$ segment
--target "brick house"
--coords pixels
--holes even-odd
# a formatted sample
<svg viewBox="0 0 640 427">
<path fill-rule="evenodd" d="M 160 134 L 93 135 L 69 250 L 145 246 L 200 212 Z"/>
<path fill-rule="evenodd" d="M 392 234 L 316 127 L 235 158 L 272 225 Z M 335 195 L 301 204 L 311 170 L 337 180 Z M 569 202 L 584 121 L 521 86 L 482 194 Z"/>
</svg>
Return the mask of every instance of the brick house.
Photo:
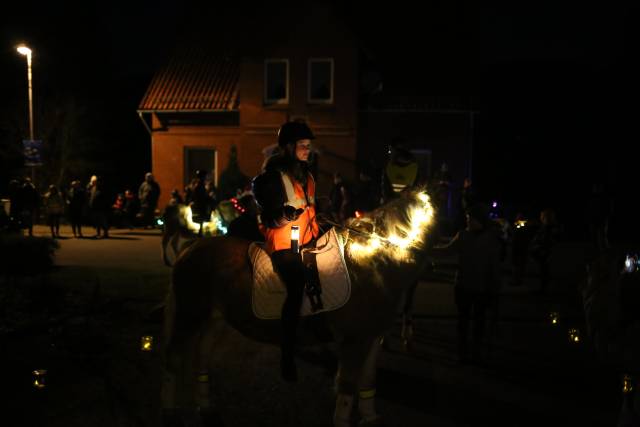
<svg viewBox="0 0 640 427">
<path fill-rule="evenodd" d="M 198 168 L 211 171 L 211 178 L 218 186 L 220 174 L 227 168 L 233 146 L 237 151 L 238 166 L 244 175 L 251 177 L 259 173 L 266 154 L 275 143 L 277 130 L 283 122 L 303 117 L 311 126 L 317 138 L 314 142 L 318 154 L 315 172 L 319 197 L 328 196 L 334 172 L 339 171 L 349 180 L 355 179 L 360 165 L 369 165 L 379 169 L 385 162 L 386 145 L 394 138 L 403 137 L 420 160 L 425 175 L 431 176 L 441 163 L 446 161 L 455 180 L 460 182 L 470 174 L 474 131 L 474 113 L 468 103 L 449 98 L 417 97 L 413 94 L 391 94 L 384 90 L 363 97 L 363 78 L 369 78 L 358 64 L 363 54 L 362 43 L 342 20 L 328 8 L 315 5 L 309 13 L 297 13 L 284 33 L 256 28 L 255 34 L 261 34 L 259 43 L 251 36 L 246 42 L 216 38 L 200 38 L 188 48 L 179 49 L 165 66 L 155 74 L 139 106 L 138 112 L 151 136 L 152 170 L 162 189 L 160 206 L 166 203 L 172 188 L 183 189 Z"/>
<path fill-rule="evenodd" d="M 264 32 L 259 49 L 200 42 L 196 47 L 180 49 L 164 67 L 156 73 L 139 105 L 138 112 L 151 136 L 152 156 L 152 170 L 162 189 L 160 206 L 167 202 L 171 190 L 175 188 L 182 190 L 199 168 L 211 171 L 211 178 L 217 185 L 220 175 L 228 165 L 232 148 L 236 148 L 238 165 L 244 175 L 251 177 L 260 172 L 265 155 L 277 141 L 277 130 L 282 123 L 295 118 L 305 118 L 317 136 L 314 145 L 318 151 L 316 177 L 319 196 L 328 194 L 334 170 L 351 177 L 355 169 L 357 132 L 357 48 L 355 39 L 346 28 L 326 15 L 330 13 L 327 9 L 320 9 L 306 15 L 306 21 L 289 28 L 286 37 L 272 32 Z M 334 22 L 333 26 L 327 27 L 326 22 Z"/>
</svg>

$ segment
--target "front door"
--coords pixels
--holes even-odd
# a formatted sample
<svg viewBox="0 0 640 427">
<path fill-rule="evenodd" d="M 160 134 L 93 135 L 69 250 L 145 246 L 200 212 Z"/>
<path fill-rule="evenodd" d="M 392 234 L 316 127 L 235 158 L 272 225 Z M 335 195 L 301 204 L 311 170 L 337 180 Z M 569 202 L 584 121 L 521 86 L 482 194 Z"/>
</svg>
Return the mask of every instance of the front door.
<svg viewBox="0 0 640 427">
<path fill-rule="evenodd" d="M 204 147 L 185 147 L 184 160 L 185 158 L 184 177 L 184 186 L 188 185 L 196 176 L 196 170 L 205 170 L 207 173 L 207 181 L 212 181 L 217 187 L 217 153 L 214 148 Z"/>
</svg>

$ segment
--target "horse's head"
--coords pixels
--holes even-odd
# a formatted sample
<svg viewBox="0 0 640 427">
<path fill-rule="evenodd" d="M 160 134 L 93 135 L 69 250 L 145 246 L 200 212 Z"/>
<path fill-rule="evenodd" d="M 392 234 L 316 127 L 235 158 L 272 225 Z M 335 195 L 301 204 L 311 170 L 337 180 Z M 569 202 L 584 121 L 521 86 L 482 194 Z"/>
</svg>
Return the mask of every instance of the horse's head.
<svg viewBox="0 0 640 427">
<path fill-rule="evenodd" d="M 376 261 L 394 262 L 399 263 L 413 260 L 417 249 L 423 248 L 426 242 L 427 233 L 433 221 L 434 211 L 427 193 L 423 190 L 417 190 L 402 194 L 396 199 L 380 207 L 362 218 L 350 220 L 348 226 L 357 231 L 349 234 L 346 251 L 352 259 L 358 262 L 367 262 L 375 257 Z"/>
<path fill-rule="evenodd" d="M 172 266 L 181 250 L 186 247 L 186 243 L 194 241 L 197 237 L 197 231 L 195 231 L 189 226 L 188 221 L 190 217 L 190 211 L 188 207 L 182 204 L 170 204 L 165 208 L 163 216 L 162 258 L 166 266 Z"/>
</svg>

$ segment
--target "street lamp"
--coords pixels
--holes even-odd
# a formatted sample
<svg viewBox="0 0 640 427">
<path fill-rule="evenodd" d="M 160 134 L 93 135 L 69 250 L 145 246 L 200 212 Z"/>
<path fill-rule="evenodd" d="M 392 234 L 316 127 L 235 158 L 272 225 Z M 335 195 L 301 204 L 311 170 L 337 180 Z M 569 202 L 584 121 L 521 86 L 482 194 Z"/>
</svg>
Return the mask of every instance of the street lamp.
<svg viewBox="0 0 640 427">
<path fill-rule="evenodd" d="M 17 47 L 17 51 L 22 55 L 26 56 L 27 60 L 28 76 L 28 87 L 29 109 L 29 116 L 30 138 L 32 140 L 34 140 L 33 115 L 33 108 L 32 85 L 32 50 L 25 45 L 21 45 Z"/>
<path fill-rule="evenodd" d="M 34 140 L 33 112 L 32 80 L 32 50 L 28 47 L 24 45 L 19 45 L 16 50 L 22 55 L 26 56 L 27 60 L 28 78 L 28 88 L 29 110 L 29 121 L 30 137 L 30 141 Z M 35 169 L 32 165 L 32 181 L 35 181 Z"/>
</svg>

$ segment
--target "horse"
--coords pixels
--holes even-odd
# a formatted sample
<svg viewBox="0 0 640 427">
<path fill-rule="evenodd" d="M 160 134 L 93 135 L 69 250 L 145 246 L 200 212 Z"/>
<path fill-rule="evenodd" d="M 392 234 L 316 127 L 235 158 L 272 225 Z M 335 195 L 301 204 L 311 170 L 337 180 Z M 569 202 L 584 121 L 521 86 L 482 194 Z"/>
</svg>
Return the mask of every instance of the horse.
<svg viewBox="0 0 640 427">
<path fill-rule="evenodd" d="M 335 427 L 350 427 L 354 401 L 358 403 L 361 425 L 374 425 L 382 421 L 375 409 L 376 363 L 382 336 L 393 323 L 407 287 L 417 279 L 426 258 L 426 242 L 435 212 L 425 191 L 413 191 L 374 210 L 367 217 L 351 220 L 345 229 L 336 231 L 344 245 L 343 251 L 351 285 L 351 296 L 343 306 L 333 311 L 324 312 L 322 318 L 331 332 L 332 338 L 338 349 L 338 369 L 335 380 L 337 395 L 333 421 Z M 248 256 L 249 241 L 228 235 L 196 239 L 184 247 L 173 264 L 172 283 L 167 297 L 164 318 L 162 403 L 164 411 L 180 407 L 197 408 L 201 411 L 212 410 L 209 393 L 208 366 L 215 337 L 215 313 L 221 313 L 224 321 L 248 338 L 264 343 L 277 345 L 282 341 L 280 320 L 260 320 L 252 312 L 252 266 Z M 317 325 L 312 316 L 300 318 L 298 345 L 317 344 L 323 340 L 314 333 Z M 179 383 L 194 385 L 185 398 L 178 395 Z M 175 227 L 179 221 L 166 221 Z M 166 234 L 173 232 L 168 225 Z"/>
</svg>

